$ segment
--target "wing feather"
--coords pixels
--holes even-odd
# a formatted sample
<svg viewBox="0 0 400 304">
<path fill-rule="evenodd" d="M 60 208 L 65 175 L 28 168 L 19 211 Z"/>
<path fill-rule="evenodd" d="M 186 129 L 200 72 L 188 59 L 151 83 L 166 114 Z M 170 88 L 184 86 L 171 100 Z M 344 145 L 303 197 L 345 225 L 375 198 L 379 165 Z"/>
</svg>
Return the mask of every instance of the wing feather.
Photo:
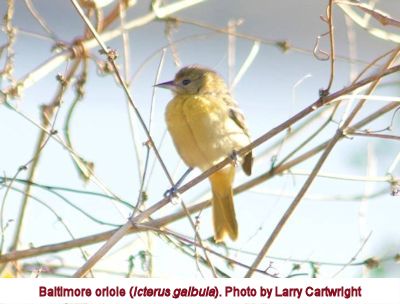
<svg viewBox="0 0 400 304">
<path fill-rule="evenodd" d="M 223 101 L 227 106 L 229 112 L 228 113 L 229 117 L 239 126 L 248 137 L 250 140 L 250 135 L 248 130 L 243 112 L 240 109 L 237 102 L 232 98 L 230 94 L 226 94 L 222 99 Z M 244 171 L 247 175 L 251 175 L 253 160 L 252 151 L 251 151 L 245 155 L 242 163 L 242 167 Z"/>
</svg>

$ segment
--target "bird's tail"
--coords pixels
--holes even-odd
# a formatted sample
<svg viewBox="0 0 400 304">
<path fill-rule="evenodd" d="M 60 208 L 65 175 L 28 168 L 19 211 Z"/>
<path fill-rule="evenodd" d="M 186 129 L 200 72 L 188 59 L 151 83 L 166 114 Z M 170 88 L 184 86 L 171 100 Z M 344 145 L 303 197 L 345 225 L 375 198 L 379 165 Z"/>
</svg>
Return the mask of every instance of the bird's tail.
<svg viewBox="0 0 400 304">
<path fill-rule="evenodd" d="M 232 185 L 235 173 L 235 168 L 230 165 L 212 174 L 209 178 L 211 183 L 213 198 L 212 197 L 214 233 L 214 238 L 216 242 L 221 242 L 227 234 L 232 240 L 236 240 L 238 236 L 238 227 L 235 214 L 233 199 Z"/>
</svg>

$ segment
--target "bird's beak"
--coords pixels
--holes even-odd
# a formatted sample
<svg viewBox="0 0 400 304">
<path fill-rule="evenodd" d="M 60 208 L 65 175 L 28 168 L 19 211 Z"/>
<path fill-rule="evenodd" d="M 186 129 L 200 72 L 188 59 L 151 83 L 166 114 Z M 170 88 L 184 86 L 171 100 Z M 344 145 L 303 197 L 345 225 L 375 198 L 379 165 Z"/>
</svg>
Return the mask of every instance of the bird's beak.
<svg viewBox="0 0 400 304">
<path fill-rule="evenodd" d="M 153 86 L 157 87 L 173 90 L 177 89 L 176 88 L 176 86 L 173 80 L 171 81 L 164 82 L 162 83 L 156 84 Z"/>
</svg>

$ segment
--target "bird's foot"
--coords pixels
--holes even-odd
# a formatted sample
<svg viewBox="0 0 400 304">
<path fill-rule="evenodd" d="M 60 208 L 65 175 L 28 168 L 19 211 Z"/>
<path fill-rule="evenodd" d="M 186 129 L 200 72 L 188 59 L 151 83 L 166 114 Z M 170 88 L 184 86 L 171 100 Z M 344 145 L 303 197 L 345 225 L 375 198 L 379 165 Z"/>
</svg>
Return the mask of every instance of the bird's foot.
<svg viewBox="0 0 400 304">
<path fill-rule="evenodd" d="M 164 192 L 164 197 L 168 199 L 172 204 L 177 204 L 179 202 L 181 198 L 179 193 L 178 190 L 177 192 L 178 188 L 176 185 L 172 187 Z"/>
<path fill-rule="evenodd" d="M 180 198 L 179 195 L 178 189 L 184 180 L 187 176 L 193 169 L 194 168 L 189 167 L 187 170 L 179 180 L 169 189 L 164 192 L 164 197 L 169 199 L 172 202 L 174 202 L 177 201 L 175 200 Z"/>
<path fill-rule="evenodd" d="M 174 186 L 164 192 L 163 196 L 166 198 L 170 198 L 171 199 L 176 196 L 177 196 L 177 189 L 178 189 L 176 185 L 174 185 Z"/>
<path fill-rule="evenodd" d="M 230 155 L 229 154 L 229 158 L 230 158 L 232 162 L 235 167 L 239 165 L 240 161 L 239 163 L 239 155 L 237 151 L 235 150 L 234 149 Z"/>
</svg>

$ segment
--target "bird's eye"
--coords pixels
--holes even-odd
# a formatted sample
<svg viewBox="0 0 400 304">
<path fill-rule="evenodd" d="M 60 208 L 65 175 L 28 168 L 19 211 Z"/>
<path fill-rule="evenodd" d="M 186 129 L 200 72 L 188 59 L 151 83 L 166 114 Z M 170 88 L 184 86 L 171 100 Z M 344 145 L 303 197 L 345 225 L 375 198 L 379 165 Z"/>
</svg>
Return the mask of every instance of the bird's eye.
<svg viewBox="0 0 400 304">
<path fill-rule="evenodd" d="M 191 80 L 189 79 L 184 79 L 182 82 L 183 85 L 185 86 L 189 84 L 190 82 L 191 84 Z"/>
</svg>

